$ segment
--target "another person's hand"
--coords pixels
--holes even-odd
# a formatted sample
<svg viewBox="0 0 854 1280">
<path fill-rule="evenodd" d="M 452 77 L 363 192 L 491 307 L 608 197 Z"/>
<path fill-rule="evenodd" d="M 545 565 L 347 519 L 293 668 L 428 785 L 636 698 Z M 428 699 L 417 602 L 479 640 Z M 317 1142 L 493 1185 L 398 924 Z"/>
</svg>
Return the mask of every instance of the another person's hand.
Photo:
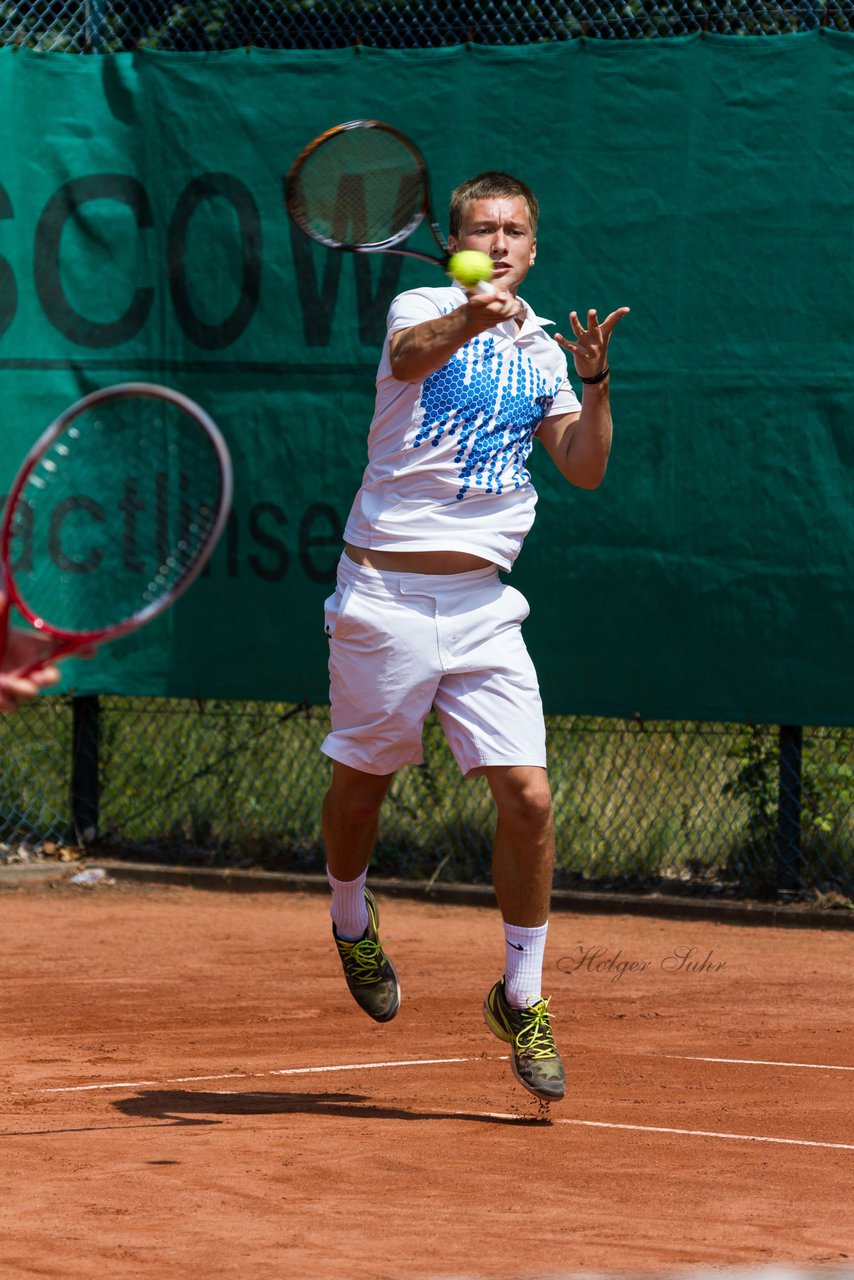
<svg viewBox="0 0 854 1280">
<path fill-rule="evenodd" d="M 42 690 L 56 684 L 60 678 L 59 668 L 52 663 L 38 668 L 27 675 L 22 675 L 33 663 L 41 661 L 49 655 L 53 646 L 53 640 L 36 632 L 8 626 L 8 605 L 5 595 L 0 591 L 0 712 L 12 711 L 22 702 L 35 696 Z"/>
</svg>

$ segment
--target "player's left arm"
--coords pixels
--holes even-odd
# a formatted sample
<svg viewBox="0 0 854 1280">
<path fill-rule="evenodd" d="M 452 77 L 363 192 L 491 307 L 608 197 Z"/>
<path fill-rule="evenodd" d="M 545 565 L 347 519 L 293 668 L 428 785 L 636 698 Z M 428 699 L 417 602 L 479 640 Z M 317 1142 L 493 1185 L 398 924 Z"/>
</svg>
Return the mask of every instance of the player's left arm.
<svg viewBox="0 0 854 1280">
<path fill-rule="evenodd" d="M 536 433 L 555 464 L 567 480 L 578 487 L 594 489 L 600 485 L 605 475 L 612 442 L 612 422 L 609 393 L 609 374 L 599 381 L 584 383 L 581 412 L 546 417 Z M 608 346 L 613 329 L 630 308 L 622 307 L 613 312 L 600 323 L 595 310 L 588 311 L 586 330 L 575 312 L 570 313 L 570 321 L 575 337 L 573 342 L 556 333 L 555 340 L 574 357 L 576 371 L 581 379 L 597 378 L 608 369 Z"/>
</svg>

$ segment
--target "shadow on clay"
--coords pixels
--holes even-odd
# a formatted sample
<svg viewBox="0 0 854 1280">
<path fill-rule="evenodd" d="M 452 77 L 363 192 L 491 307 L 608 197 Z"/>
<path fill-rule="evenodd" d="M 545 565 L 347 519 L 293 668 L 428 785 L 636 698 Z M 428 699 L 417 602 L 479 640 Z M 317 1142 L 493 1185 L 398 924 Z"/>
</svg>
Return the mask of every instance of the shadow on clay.
<svg viewBox="0 0 854 1280">
<path fill-rule="evenodd" d="M 150 1090 L 112 1102 L 113 1106 L 127 1116 L 152 1120 L 168 1120 L 177 1126 L 222 1123 L 218 1117 L 250 1115 L 279 1115 L 296 1114 L 356 1119 L 441 1121 L 452 1120 L 494 1125 L 541 1125 L 542 1119 L 529 1116 L 505 1116 L 463 1111 L 423 1111 L 416 1108 L 377 1105 L 368 1096 L 351 1093 L 206 1092 L 183 1090 Z"/>
</svg>

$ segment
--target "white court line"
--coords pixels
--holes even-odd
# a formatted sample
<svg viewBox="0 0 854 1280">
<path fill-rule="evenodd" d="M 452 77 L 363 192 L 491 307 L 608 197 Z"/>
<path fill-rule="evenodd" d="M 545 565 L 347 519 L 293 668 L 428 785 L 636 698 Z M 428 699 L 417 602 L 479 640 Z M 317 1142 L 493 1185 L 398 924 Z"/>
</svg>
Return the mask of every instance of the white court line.
<svg viewBox="0 0 854 1280">
<path fill-rule="evenodd" d="M 293 1075 L 376 1069 L 422 1065 L 447 1065 L 476 1061 L 468 1056 L 459 1058 L 344 1064 L 306 1068 L 278 1069 L 260 1073 L 235 1073 L 169 1078 L 163 1081 L 149 1080 L 115 1082 L 87 1085 L 49 1088 L 42 1091 L 49 1093 L 62 1093 L 104 1090 L 158 1085 L 164 1083 L 191 1083 L 217 1080 L 258 1078 L 273 1075 Z M 747 1060 L 691 1055 L 631 1053 L 626 1056 L 649 1056 L 671 1060 L 694 1061 L 734 1065 L 755 1065 L 837 1071 L 854 1071 L 854 1066 L 840 1066 L 825 1064 L 781 1062 L 766 1060 Z"/>
<path fill-rule="evenodd" d="M 267 1075 L 289 1075 L 382 1068 L 387 1067 L 395 1067 L 431 1065 L 458 1064 L 478 1060 L 470 1057 L 460 1057 L 456 1058 L 423 1060 L 410 1060 L 356 1064 L 350 1064 L 342 1066 L 323 1066 L 308 1068 L 298 1068 L 273 1070 L 262 1074 Z"/>
<path fill-rule="evenodd" d="M 164 1080 L 120 1080 L 107 1084 L 73 1084 L 41 1091 L 47 1093 L 85 1093 L 103 1089 L 134 1089 L 157 1084 L 197 1084 L 209 1080 L 244 1080 L 257 1079 L 267 1075 L 313 1075 L 331 1071 L 373 1071 L 389 1066 L 446 1066 L 462 1062 L 475 1062 L 474 1057 L 429 1057 L 396 1062 L 347 1062 L 333 1066 L 296 1066 L 270 1071 L 235 1071 L 222 1075 L 174 1075 Z M 626 1056 L 655 1057 L 680 1062 L 719 1062 L 731 1066 L 781 1066 L 812 1071 L 854 1071 L 854 1066 L 832 1066 L 823 1062 L 776 1062 L 750 1057 L 702 1057 L 688 1053 L 630 1053 Z M 505 1056 L 498 1061 L 507 1061 Z"/>
<path fill-rule="evenodd" d="M 258 1073 L 232 1073 L 187 1077 L 167 1078 L 163 1080 L 149 1080 L 114 1082 L 75 1086 L 53 1087 L 41 1090 L 46 1093 L 63 1093 L 154 1086 L 172 1083 L 187 1083 L 217 1080 L 261 1078 L 273 1075 L 296 1075 L 415 1066 L 456 1064 L 475 1061 L 473 1057 L 458 1058 L 361 1063 L 272 1070 Z"/>
<path fill-rule="evenodd" d="M 104 1084 L 51 1088 L 45 1088 L 41 1092 L 50 1093 L 63 1093 L 104 1089 L 132 1088 L 136 1087 L 157 1085 L 162 1082 L 154 1080 L 114 1082 Z"/>
<path fill-rule="evenodd" d="M 219 1075 L 167 1078 L 161 1081 L 148 1080 L 43 1089 L 47 1093 L 62 1093 L 148 1086 L 161 1086 L 170 1083 L 186 1083 L 216 1080 L 260 1078 L 276 1075 L 306 1075 L 335 1072 L 384 1069 L 413 1066 L 458 1064 L 480 1060 L 470 1057 L 461 1058 L 404 1060 L 282 1069 L 256 1073 L 226 1073 Z M 854 1144 L 697 1130 L 556 1117 L 551 1123 L 567 1125 L 649 1133 L 659 1133 L 738 1141 L 854 1151 Z M 449 1114 L 468 1119 L 474 1114 L 482 1118 L 524 1122 L 530 1122 L 531 1117 L 519 1114 L 485 1112 L 479 1113 L 457 1111 Z M 699 1061 L 715 1061 L 758 1065 L 813 1066 L 817 1064 L 782 1064 L 751 1060 L 692 1058 Z M 448 1111 L 422 1112 L 420 1113 L 448 1116 Z M 655 1055 L 683 1059 L 686 1055 Z M 507 1060 L 505 1056 L 497 1060 Z M 216 1091 L 223 1093 L 235 1091 Z"/>
<path fill-rule="evenodd" d="M 731 1140 L 847 1150 L 854 1151 L 854 1144 L 849 1144 L 756 1135 L 735 1134 L 722 1132 L 693 1130 L 659 1126 L 650 1126 L 555 1117 L 547 1117 L 546 1123 L 654 1133 L 660 1133 Z M 532 1117 L 509 1113 L 492 1113 L 453 1112 L 453 1115 L 463 1118 L 475 1115 L 486 1118 L 530 1123 Z M 449 1113 L 436 1111 L 436 1115 L 445 1115 Z"/>
<path fill-rule="evenodd" d="M 671 1059 L 740 1065 L 756 1065 L 836 1071 L 854 1071 L 854 1066 L 846 1066 L 797 1062 L 787 1062 L 763 1060 L 750 1060 L 671 1054 L 659 1054 L 655 1056 Z"/>
<path fill-rule="evenodd" d="M 721 1139 L 837 1149 L 854 1151 L 854 1144 L 837 1143 L 753 1135 L 736 1134 L 723 1132 L 689 1130 L 676 1128 L 615 1123 L 585 1120 L 556 1118 L 555 1123 L 602 1128 L 693 1136 Z"/>
<path fill-rule="evenodd" d="M 847 1150 L 854 1151 L 854 1144 L 849 1144 L 756 1135 L 746 1135 L 712 1131 L 690 1130 L 670 1127 L 627 1124 L 556 1117 L 546 1117 L 544 1122 L 549 1123 L 651 1133 L 660 1133 L 729 1140 Z M 530 1124 L 535 1117 L 513 1113 L 504 1113 L 460 1111 L 449 1112 L 436 1109 L 419 1109 L 419 1117 L 434 1116 L 446 1117 L 451 1116 L 466 1119 L 474 1117 Z M 229 1090 L 216 1090 L 216 1096 L 228 1096 L 251 1097 L 261 1099 L 275 1099 L 278 1095 L 265 1092 L 248 1092 Z"/>
</svg>

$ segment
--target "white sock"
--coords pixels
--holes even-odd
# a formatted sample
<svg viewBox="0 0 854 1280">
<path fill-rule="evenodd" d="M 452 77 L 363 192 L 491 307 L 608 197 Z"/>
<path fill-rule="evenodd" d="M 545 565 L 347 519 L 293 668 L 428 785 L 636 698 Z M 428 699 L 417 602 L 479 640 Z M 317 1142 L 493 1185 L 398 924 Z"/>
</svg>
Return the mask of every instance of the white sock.
<svg viewBox="0 0 854 1280">
<path fill-rule="evenodd" d="M 513 1008 L 526 1008 L 542 1000 L 542 972 L 548 922 L 535 928 L 525 928 L 505 923 L 505 995 L 508 1002 Z"/>
<path fill-rule="evenodd" d="M 327 876 L 332 892 L 332 900 L 330 912 L 338 937 L 348 941 L 354 941 L 361 938 L 368 926 L 369 920 L 364 894 L 367 875 L 367 868 L 357 879 L 349 881 L 340 881 L 335 879 L 327 867 Z"/>
</svg>

